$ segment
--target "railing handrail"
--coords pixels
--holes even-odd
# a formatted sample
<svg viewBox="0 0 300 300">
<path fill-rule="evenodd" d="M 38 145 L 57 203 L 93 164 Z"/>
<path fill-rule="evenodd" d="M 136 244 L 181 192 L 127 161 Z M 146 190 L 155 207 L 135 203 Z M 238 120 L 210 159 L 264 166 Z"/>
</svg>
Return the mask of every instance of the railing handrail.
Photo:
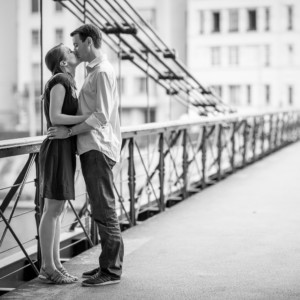
<svg viewBox="0 0 300 300">
<path fill-rule="evenodd" d="M 166 131 L 167 130 L 176 130 L 188 127 L 194 125 L 202 125 L 219 124 L 225 122 L 231 122 L 252 117 L 259 117 L 277 114 L 293 112 L 300 112 L 300 110 L 290 109 L 283 110 L 278 110 L 250 113 L 234 113 L 229 115 L 204 117 L 196 116 L 194 120 L 187 121 L 183 120 L 170 121 L 144 124 L 129 126 L 122 126 L 121 128 L 122 138 L 128 138 L 139 135 L 139 136 L 153 134 Z M 29 153 L 35 153 L 39 151 L 39 147 L 47 135 L 39 136 L 6 140 L 0 141 L 0 158 L 5 157 Z"/>
<path fill-rule="evenodd" d="M 143 220 L 154 213 L 163 212 L 165 208 L 185 199 L 190 195 L 203 189 L 211 184 L 219 181 L 238 170 L 292 143 L 300 140 L 300 110 L 287 109 L 282 110 L 232 114 L 224 116 L 196 117 L 192 119 L 153 123 L 125 127 L 121 128 L 123 140 L 120 165 L 116 169 L 117 179 L 114 184 L 120 222 L 123 229 L 137 225 L 139 220 Z M 41 145 L 46 135 L 32 137 L 0 141 L 0 158 L 27 154 L 27 160 L 20 172 L 16 174 L 16 178 L 10 187 L 4 188 L 7 192 L 1 204 L 0 215 L 6 226 L 0 241 L 0 245 L 9 230 L 34 270 L 38 275 L 38 270 L 26 251 L 21 241 L 14 231 L 10 224 L 25 185 L 30 182 L 35 184 L 35 220 L 38 229 L 43 207 L 43 200 L 40 196 L 39 153 Z M 90 245 L 99 243 L 98 236 L 93 223 L 86 218 L 90 213 L 88 206 L 88 195 L 86 194 L 83 205 L 78 214 L 69 200 L 71 207 L 76 217 L 70 230 L 80 225 Z M 4 213 L 8 205 L 14 200 L 14 205 L 7 219 Z M 27 176 L 34 168 L 35 162 L 35 178 L 27 181 Z M 39 266 L 41 262 L 39 243 L 37 243 L 38 262 Z M 80 168 L 75 178 L 79 178 Z M 72 242 L 68 247 L 74 245 Z"/>
</svg>

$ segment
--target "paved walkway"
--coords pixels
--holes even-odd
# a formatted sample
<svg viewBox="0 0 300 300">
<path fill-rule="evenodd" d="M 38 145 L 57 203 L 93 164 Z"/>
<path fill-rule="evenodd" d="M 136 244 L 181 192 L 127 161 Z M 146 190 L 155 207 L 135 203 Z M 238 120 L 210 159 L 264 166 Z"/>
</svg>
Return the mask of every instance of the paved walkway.
<svg viewBox="0 0 300 300">
<path fill-rule="evenodd" d="M 286 148 L 230 176 L 226 179 L 162 213 L 123 233 L 126 248 L 124 268 L 124 273 L 120 285 L 92 288 L 82 288 L 79 283 L 71 286 L 47 286 L 34 280 L 11 293 L 4 295 L 3 299 L 107 299 L 156 299 L 239 299 L 283 299 L 300 299 L 300 142 Z M 68 269 L 79 276 L 83 271 L 95 267 L 99 248 L 95 247 L 66 263 Z"/>
</svg>

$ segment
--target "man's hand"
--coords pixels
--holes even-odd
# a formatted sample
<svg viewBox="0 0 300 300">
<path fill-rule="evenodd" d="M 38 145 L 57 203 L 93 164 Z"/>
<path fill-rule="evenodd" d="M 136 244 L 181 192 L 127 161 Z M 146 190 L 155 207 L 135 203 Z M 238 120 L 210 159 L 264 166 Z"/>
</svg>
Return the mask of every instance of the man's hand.
<svg viewBox="0 0 300 300">
<path fill-rule="evenodd" d="M 68 138 L 68 128 L 65 126 L 56 126 L 54 127 L 50 127 L 47 132 L 47 136 L 48 136 L 50 140 L 55 139 L 64 139 Z"/>
</svg>

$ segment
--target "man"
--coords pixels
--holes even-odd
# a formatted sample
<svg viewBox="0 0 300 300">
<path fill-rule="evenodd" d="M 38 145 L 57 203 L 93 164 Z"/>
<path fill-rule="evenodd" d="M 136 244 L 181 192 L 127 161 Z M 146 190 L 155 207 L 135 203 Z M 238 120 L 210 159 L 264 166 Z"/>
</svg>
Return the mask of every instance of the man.
<svg viewBox="0 0 300 300">
<path fill-rule="evenodd" d="M 85 24 L 71 33 L 75 53 L 81 62 L 88 62 L 87 68 L 87 75 L 79 95 L 79 114 L 91 114 L 89 118 L 84 122 L 69 128 L 63 126 L 50 128 L 48 134 L 50 138 L 66 138 L 77 134 L 77 150 L 80 158 L 83 174 L 90 200 L 92 215 L 97 225 L 101 240 L 102 251 L 99 258 L 100 267 L 88 272 L 83 273 L 83 277 L 90 277 L 82 282 L 82 286 L 97 286 L 118 283 L 121 277 L 124 251 L 124 247 L 115 207 L 115 201 L 113 187 L 113 178 L 112 167 L 119 161 L 121 142 L 121 138 L 118 108 L 119 102 L 118 97 L 116 77 L 112 66 L 107 59 L 101 48 L 102 36 L 99 28 L 91 24 Z"/>
</svg>

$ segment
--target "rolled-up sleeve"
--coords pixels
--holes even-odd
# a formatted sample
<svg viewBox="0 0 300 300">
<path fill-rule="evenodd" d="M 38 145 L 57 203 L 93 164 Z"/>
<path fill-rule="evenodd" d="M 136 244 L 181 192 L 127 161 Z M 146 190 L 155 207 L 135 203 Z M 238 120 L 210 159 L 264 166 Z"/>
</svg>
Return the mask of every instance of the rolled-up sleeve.
<svg viewBox="0 0 300 300">
<path fill-rule="evenodd" d="M 102 113 L 95 112 L 89 116 L 85 121 L 87 124 L 95 129 L 97 129 L 99 130 L 107 125 L 108 122 L 104 114 Z"/>
<path fill-rule="evenodd" d="M 104 72 L 98 72 L 96 79 L 96 111 L 91 114 L 86 120 L 85 122 L 90 126 L 97 130 L 101 130 L 107 125 L 109 121 L 112 108 L 112 100 L 113 102 L 112 96 L 111 85 L 109 81 L 108 75 Z"/>
</svg>

